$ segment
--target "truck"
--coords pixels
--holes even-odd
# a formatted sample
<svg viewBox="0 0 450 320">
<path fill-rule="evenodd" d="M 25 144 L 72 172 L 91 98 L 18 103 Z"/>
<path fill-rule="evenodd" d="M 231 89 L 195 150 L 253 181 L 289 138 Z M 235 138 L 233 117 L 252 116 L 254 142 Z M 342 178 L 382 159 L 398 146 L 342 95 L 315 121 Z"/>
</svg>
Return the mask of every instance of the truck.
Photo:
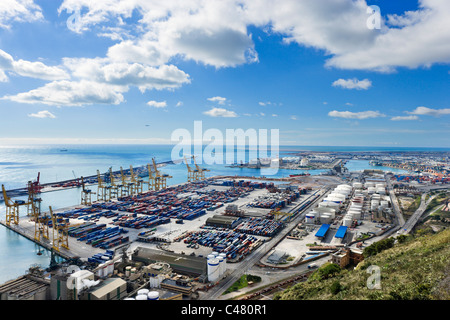
<svg viewBox="0 0 450 320">
<path fill-rule="evenodd" d="M 308 269 L 310 269 L 317 268 L 317 264 L 313 263 L 308 265 Z"/>
</svg>

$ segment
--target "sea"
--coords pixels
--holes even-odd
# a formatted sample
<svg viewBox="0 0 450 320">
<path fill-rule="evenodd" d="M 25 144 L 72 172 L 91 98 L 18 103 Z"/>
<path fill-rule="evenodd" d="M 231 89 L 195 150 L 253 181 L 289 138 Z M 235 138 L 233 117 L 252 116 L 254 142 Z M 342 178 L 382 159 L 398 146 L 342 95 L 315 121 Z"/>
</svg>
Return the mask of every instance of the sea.
<svg viewBox="0 0 450 320">
<path fill-rule="evenodd" d="M 179 154 L 174 154 L 174 145 L 40 145 L 22 146 L 0 146 L 0 183 L 4 185 L 7 190 L 25 187 L 28 181 L 35 181 L 39 173 L 40 183 L 48 183 L 72 179 L 76 177 L 96 175 L 98 169 L 102 173 L 107 172 L 111 166 L 114 172 L 122 167 L 126 169 L 147 165 L 154 157 L 157 163 L 180 159 Z M 38 265 L 46 269 L 50 262 L 50 252 L 31 241 L 0 225 L 0 284 L 24 274 L 31 265 Z M 304 172 L 313 175 L 320 174 L 327 170 L 283 170 L 271 171 L 256 169 L 229 167 L 229 163 L 217 164 L 209 164 L 201 161 L 201 154 L 196 154 L 193 148 L 187 152 L 196 156 L 199 165 L 210 170 L 205 176 L 228 175 L 251 176 L 263 176 L 277 178 Z M 448 151 L 448 149 L 408 148 L 335 147 L 314 146 L 281 146 L 277 153 L 268 152 L 268 157 L 289 156 L 298 151 L 321 151 L 336 152 L 377 151 Z M 50 192 L 41 194 L 42 201 L 41 205 L 42 211 L 47 211 L 50 204 L 54 210 L 75 205 L 80 203 L 81 192 L 80 187 L 61 191 Z M 160 170 L 172 176 L 167 184 L 171 185 L 187 182 L 187 172 L 185 163 L 181 162 L 177 164 L 168 164 Z M 359 171 L 373 168 L 368 161 L 360 160 L 349 160 L 346 165 L 350 171 Z M 235 148 L 235 162 L 239 164 L 239 159 L 249 160 L 252 150 Z M 6 210 L 3 201 L 0 205 L 0 220 L 5 220 Z M 223 154 L 223 150 L 217 150 L 210 156 L 220 160 Z M 393 171 L 401 174 L 407 172 L 391 168 L 375 167 L 379 169 Z M 22 210 L 20 217 L 26 216 L 26 210 Z M 25 199 L 25 197 L 17 197 L 16 199 Z"/>
</svg>

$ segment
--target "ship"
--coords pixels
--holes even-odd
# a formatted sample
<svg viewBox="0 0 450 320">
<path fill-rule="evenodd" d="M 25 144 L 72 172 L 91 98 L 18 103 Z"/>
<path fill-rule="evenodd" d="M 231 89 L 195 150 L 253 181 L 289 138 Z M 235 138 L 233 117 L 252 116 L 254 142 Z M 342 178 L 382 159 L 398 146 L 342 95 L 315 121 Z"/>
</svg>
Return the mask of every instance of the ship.
<svg viewBox="0 0 450 320">
<path fill-rule="evenodd" d="M 310 174 L 308 173 L 301 173 L 299 174 L 293 174 L 289 175 L 289 177 L 293 177 L 304 176 L 310 176 Z"/>
</svg>

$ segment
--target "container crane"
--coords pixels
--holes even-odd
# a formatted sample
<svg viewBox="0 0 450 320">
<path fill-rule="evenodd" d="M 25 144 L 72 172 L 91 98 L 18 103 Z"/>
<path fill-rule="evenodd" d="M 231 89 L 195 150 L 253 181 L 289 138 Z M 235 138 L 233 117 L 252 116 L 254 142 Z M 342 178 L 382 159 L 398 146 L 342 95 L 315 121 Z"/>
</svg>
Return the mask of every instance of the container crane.
<svg viewBox="0 0 450 320">
<path fill-rule="evenodd" d="M 136 179 L 136 177 L 134 173 L 132 165 L 130 165 L 130 174 L 132 183 L 134 183 L 135 187 L 134 191 L 135 191 L 136 194 L 139 194 L 143 192 L 143 180 L 141 179 Z"/>
<path fill-rule="evenodd" d="M 186 157 L 184 157 L 186 165 L 188 172 L 188 182 L 198 181 L 199 179 L 199 171 L 196 169 L 192 169 L 189 165 L 187 160 Z"/>
<path fill-rule="evenodd" d="M 157 168 L 157 166 L 154 158 L 152 158 L 153 167 L 155 172 L 156 177 L 155 190 L 159 190 L 164 189 L 167 187 L 167 179 L 173 178 L 170 175 L 162 173 Z"/>
<path fill-rule="evenodd" d="M 111 200 L 111 190 L 110 192 L 111 187 L 106 185 L 101 177 L 99 170 L 97 170 L 98 188 L 97 197 L 97 201 L 104 201 L 106 202 Z"/>
<path fill-rule="evenodd" d="M 147 164 L 148 174 L 149 174 L 149 178 L 148 182 L 146 182 L 148 185 L 148 190 L 156 190 L 156 176 L 154 176 L 152 171 L 151 166 L 150 164 Z"/>
<path fill-rule="evenodd" d="M 196 156 L 192 155 L 193 160 L 196 168 L 197 171 L 198 169 L 199 175 L 198 173 L 199 177 L 198 180 L 204 180 L 205 178 L 205 172 L 209 172 L 210 170 L 208 169 L 199 167 L 196 162 L 195 157 Z"/>
<path fill-rule="evenodd" d="M 57 251 L 60 252 L 60 249 L 63 248 L 70 250 L 69 248 L 68 237 L 68 224 L 67 224 L 63 222 L 58 222 L 58 220 L 53 213 L 52 208 L 53 207 L 49 206 L 49 210 L 52 222 L 53 228 L 53 236 L 52 249 Z"/>
<path fill-rule="evenodd" d="M 111 188 L 109 190 L 110 194 L 110 199 L 113 198 L 117 198 L 119 193 L 118 191 L 121 186 L 117 185 L 115 182 L 115 178 L 112 171 L 112 167 L 109 168 L 110 183 L 109 187 Z"/>
<path fill-rule="evenodd" d="M 92 204 L 91 197 L 92 194 L 96 194 L 89 189 L 86 189 L 83 176 L 81 178 L 82 193 L 81 191 L 81 204 L 87 206 Z"/>
<path fill-rule="evenodd" d="M 122 167 L 120 167 L 121 177 L 122 184 L 120 186 L 120 197 L 127 196 L 131 194 L 130 189 L 130 184 L 127 180 Z"/>
<path fill-rule="evenodd" d="M 6 225 L 9 226 L 13 223 L 17 225 L 19 224 L 19 210 L 20 206 L 27 206 L 31 203 L 20 200 L 13 200 L 7 196 L 5 188 L 3 184 L 2 185 L 2 190 L 5 204 L 6 208 Z"/>
</svg>

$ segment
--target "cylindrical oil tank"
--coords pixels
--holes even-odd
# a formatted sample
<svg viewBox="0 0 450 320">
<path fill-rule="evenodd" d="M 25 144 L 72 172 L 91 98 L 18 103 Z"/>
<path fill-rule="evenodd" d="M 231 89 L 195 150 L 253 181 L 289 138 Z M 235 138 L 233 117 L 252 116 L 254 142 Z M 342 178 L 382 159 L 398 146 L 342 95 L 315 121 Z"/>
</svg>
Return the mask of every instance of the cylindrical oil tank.
<svg viewBox="0 0 450 320">
<path fill-rule="evenodd" d="M 137 295 L 135 298 L 135 300 L 148 300 L 148 299 L 147 295 Z"/>
<path fill-rule="evenodd" d="M 207 264 L 208 280 L 213 283 L 218 281 L 219 279 L 220 274 L 219 265 L 219 260 L 215 258 L 213 259 L 208 260 Z"/>
<path fill-rule="evenodd" d="M 146 295 L 151 291 L 148 289 L 140 289 L 139 291 L 138 289 L 137 295 Z"/>
<path fill-rule="evenodd" d="M 152 291 L 147 294 L 148 300 L 159 300 L 159 292 L 155 291 Z"/>
</svg>

